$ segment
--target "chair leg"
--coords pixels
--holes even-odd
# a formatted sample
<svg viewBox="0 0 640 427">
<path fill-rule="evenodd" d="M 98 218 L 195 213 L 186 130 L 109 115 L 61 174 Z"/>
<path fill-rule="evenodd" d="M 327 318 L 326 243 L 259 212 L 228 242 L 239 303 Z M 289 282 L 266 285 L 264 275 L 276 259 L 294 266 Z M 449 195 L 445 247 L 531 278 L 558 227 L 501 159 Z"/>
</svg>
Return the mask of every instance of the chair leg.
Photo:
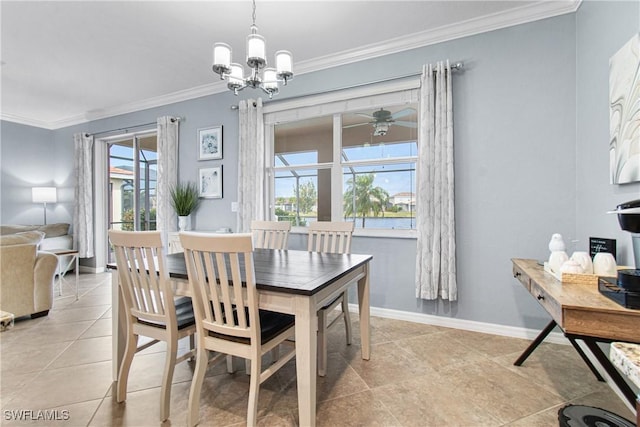
<svg viewBox="0 0 640 427">
<path fill-rule="evenodd" d="M 246 375 L 250 375 L 251 373 L 251 360 L 249 359 L 245 359 L 245 371 Z"/>
<path fill-rule="evenodd" d="M 166 358 L 162 385 L 160 411 L 160 418 L 162 422 L 168 419 L 170 414 L 170 402 L 172 382 L 177 356 L 177 341 L 169 339 L 167 342 Z"/>
<path fill-rule="evenodd" d="M 190 336 L 189 334 L 190 350 L 194 350 L 196 347 L 195 338 L 195 334 L 191 334 Z M 188 360 L 192 362 L 195 361 L 195 354 Z"/>
<path fill-rule="evenodd" d="M 346 290 L 342 295 L 342 303 L 343 319 L 345 324 L 346 334 L 347 345 L 351 345 L 352 341 L 352 332 L 350 316 L 348 304 L 348 294 Z"/>
<path fill-rule="evenodd" d="M 117 382 L 116 401 L 120 403 L 126 400 L 126 394 L 129 371 L 130 371 L 131 364 L 137 348 L 138 336 L 129 333 L 125 347 L 123 358 L 118 375 Z"/>
<path fill-rule="evenodd" d="M 261 358 L 259 354 L 257 354 L 255 359 L 251 361 L 251 369 L 250 374 L 251 374 L 248 403 L 247 422 L 247 426 L 257 426 L 257 405 L 259 394 L 261 366 Z"/>
<path fill-rule="evenodd" d="M 208 364 L 208 351 L 202 346 L 198 346 L 197 351 L 196 364 L 191 386 L 189 395 L 188 406 L 188 416 L 187 425 L 190 427 L 197 425 L 199 420 L 199 416 L 200 398 L 202 386 Z"/>
<path fill-rule="evenodd" d="M 272 359 L 272 363 L 274 363 L 278 361 L 279 359 L 279 345 L 275 347 L 270 351 Z"/>
<path fill-rule="evenodd" d="M 317 346 L 318 360 L 318 375 L 322 377 L 326 376 L 327 354 L 327 315 L 324 309 L 318 312 L 318 327 L 317 338 L 318 342 Z"/>
</svg>

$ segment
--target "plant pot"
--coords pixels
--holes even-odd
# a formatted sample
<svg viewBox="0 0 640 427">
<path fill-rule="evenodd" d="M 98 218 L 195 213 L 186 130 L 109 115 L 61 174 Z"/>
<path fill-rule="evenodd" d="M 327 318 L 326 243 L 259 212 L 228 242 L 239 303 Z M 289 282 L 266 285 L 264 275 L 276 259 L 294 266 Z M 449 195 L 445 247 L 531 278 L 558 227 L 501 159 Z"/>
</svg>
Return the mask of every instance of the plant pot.
<svg viewBox="0 0 640 427">
<path fill-rule="evenodd" d="M 189 215 L 187 216 L 178 216 L 178 225 L 179 231 L 187 231 L 191 230 L 191 216 Z"/>
</svg>

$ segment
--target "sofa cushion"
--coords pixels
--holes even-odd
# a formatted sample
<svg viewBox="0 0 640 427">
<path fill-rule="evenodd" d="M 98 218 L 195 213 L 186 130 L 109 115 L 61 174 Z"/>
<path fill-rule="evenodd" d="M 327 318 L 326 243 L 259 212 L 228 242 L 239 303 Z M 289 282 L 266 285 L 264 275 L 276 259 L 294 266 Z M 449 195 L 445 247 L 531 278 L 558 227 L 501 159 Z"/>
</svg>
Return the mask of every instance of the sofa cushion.
<svg viewBox="0 0 640 427">
<path fill-rule="evenodd" d="M 70 224 L 66 223 L 57 223 L 55 224 L 51 224 L 39 226 L 37 230 L 45 233 L 45 238 L 58 237 L 68 235 L 69 233 Z"/>
<path fill-rule="evenodd" d="M 45 238 L 57 237 L 67 235 L 69 232 L 70 224 L 66 223 L 53 223 L 55 224 L 37 225 L 4 225 L 0 226 L 0 235 L 5 235 L 36 230 L 45 233 Z"/>
<path fill-rule="evenodd" d="M 39 249 L 42 251 L 50 251 L 56 249 L 69 249 L 73 248 L 73 239 L 72 235 L 66 235 L 62 236 L 49 238 L 45 238 L 41 243 Z"/>
<path fill-rule="evenodd" d="M 35 230 L 40 226 L 37 225 L 4 225 L 0 226 L 0 235 L 16 234 L 17 233 Z"/>
<path fill-rule="evenodd" d="M 42 240 L 44 239 L 45 235 L 42 231 L 32 231 L 20 232 L 15 234 L 5 235 L 0 236 L 0 246 L 7 246 L 23 244 L 32 244 L 39 245 Z"/>
</svg>

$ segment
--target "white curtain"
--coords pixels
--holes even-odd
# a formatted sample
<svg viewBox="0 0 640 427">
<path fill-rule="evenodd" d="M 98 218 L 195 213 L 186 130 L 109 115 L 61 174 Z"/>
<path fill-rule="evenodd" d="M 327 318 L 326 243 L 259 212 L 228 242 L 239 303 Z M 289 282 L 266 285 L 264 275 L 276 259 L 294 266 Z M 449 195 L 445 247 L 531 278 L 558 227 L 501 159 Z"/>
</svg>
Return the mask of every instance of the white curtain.
<svg viewBox="0 0 640 427">
<path fill-rule="evenodd" d="M 249 232 L 251 220 L 265 220 L 265 198 L 264 194 L 265 152 L 264 130 L 262 106 L 262 98 L 255 100 L 250 99 L 239 103 L 239 147 L 237 228 L 238 232 Z"/>
<path fill-rule="evenodd" d="M 94 256 L 94 231 L 93 208 L 93 154 L 94 140 L 93 136 L 88 134 L 76 133 L 74 136 L 74 161 L 75 181 L 74 198 L 73 233 L 74 247 L 79 253 L 79 258 L 90 258 Z"/>
<path fill-rule="evenodd" d="M 170 189 L 177 184 L 178 174 L 178 155 L 179 123 L 178 119 L 167 116 L 157 118 L 157 171 L 156 194 L 157 199 L 156 218 L 156 229 L 162 232 L 163 242 L 167 243 L 167 231 L 177 231 L 177 216 L 174 210 L 171 206 Z"/>
<path fill-rule="evenodd" d="M 423 66 L 420 93 L 420 107 L 419 158 L 417 166 L 417 201 L 418 207 L 417 222 L 416 297 L 421 299 L 432 300 L 440 297 L 445 300 L 457 301 L 455 223 L 454 206 L 454 165 L 451 69 L 448 61 Z"/>
</svg>

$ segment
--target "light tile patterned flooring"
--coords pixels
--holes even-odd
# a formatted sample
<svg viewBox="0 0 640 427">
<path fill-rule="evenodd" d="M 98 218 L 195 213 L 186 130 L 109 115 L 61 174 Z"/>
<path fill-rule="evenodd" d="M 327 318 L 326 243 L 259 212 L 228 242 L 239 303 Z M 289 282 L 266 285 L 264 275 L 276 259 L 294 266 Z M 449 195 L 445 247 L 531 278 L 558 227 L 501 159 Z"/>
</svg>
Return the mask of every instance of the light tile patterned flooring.
<svg viewBox="0 0 640 427">
<path fill-rule="evenodd" d="M 317 380 L 317 424 L 324 426 L 558 426 L 557 413 L 567 402 L 604 408 L 630 419 L 635 417 L 608 386 L 596 380 L 571 347 L 545 343 L 534 352 L 521 368 L 511 364 L 527 345 L 528 341 L 374 317 L 372 321 L 372 357 L 370 361 L 360 360 L 358 324 L 354 320 L 354 345 L 345 346 L 343 327 L 334 328 L 330 334 L 328 376 Z M 164 351 L 160 343 L 135 356 L 131 371 L 126 404 L 118 404 L 113 400 L 111 374 L 111 281 L 109 273 L 80 275 L 81 298 L 58 297 L 50 314 L 44 318 L 16 322 L 14 328 L 0 334 L 0 425 L 75 426 L 152 426 L 159 424 L 159 400 Z M 249 378 L 242 369 L 231 375 L 219 364 L 210 368 L 203 387 L 200 417 L 202 426 L 239 426 L 245 424 Z M 295 364 L 293 360 L 262 386 L 259 398 L 259 424 L 266 426 L 297 426 Z M 170 420 L 165 425 L 181 426 L 186 424 L 186 413 L 192 368 L 189 363 L 181 363 L 176 369 L 173 382 Z M 29 410 L 33 419 L 46 414 L 59 420 L 16 421 L 15 414 Z"/>
</svg>

